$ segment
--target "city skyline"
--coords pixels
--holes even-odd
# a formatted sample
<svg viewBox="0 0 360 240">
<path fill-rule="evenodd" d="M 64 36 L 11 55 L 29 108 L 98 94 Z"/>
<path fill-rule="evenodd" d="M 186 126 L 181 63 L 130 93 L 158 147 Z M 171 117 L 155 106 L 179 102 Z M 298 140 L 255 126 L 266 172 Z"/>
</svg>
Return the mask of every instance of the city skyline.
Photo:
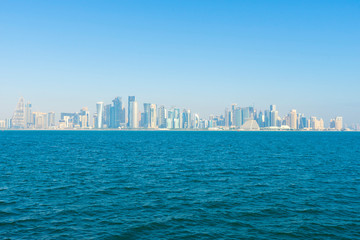
<svg viewBox="0 0 360 240">
<path fill-rule="evenodd" d="M 197 129 L 220 130 L 328 130 L 360 130 L 360 123 L 353 124 L 349 126 L 343 121 L 343 117 L 338 115 L 330 119 L 327 125 L 322 117 L 313 116 L 308 116 L 293 109 L 284 116 L 280 116 L 277 105 L 271 104 L 267 110 L 258 110 L 253 106 L 242 106 L 233 103 L 230 108 L 226 106 L 222 114 L 211 114 L 207 116 L 202 116 L 188 108 L 184 108 L 173 106 L 168 108 L 164 105 L 160 105 L 148 102 L 143 103 L 142 111 L 136 96 L 128 96 L 128 105 L 126 109 L 122 97 L 117 96 L 110 103 L 96 102 L 96 110 L 92 115 L 87 107 L 82 107 L 80 111 L 72 112 L 61 112 L 59 118 L 56 118 L 56 113 L 52 111 L 48 113 L 33 111 L 33 106 L 30 101 L 26 101 L 21 96 L 12 117 L 4 120 L 0 120 L 0 128 L 5 129 Z"/>
<path fill-rule="evenodd" d="M 213 114 L 222 114 L 225 106 L 231 106 L 232 103 L 236 103 L 243 106 L 252 106 L 259 110 L 265 110 L 269 107 L 270 103 L 259 105 L 254 103 L 255 101 L 249 100 L 242 104 L 237 101 L 231 101 L 223 104 L 219 102 L 215 103 L 215 109 L 207 109 L 205 112 L 202 107 L 198 105 L 197 109 L 190 106 L 194 104 L 181 104 L 181 101 L 165 101 L 165 103 L 161 102 L 160 103 L 153 101 L 155 104 L 162 105 L 166 106 L 167 108 L 176 107 L 185 108 L 196 109 L 200 116 L 207 116 Z M 42 111 L 49 112 L 53 111 L 58 113 L 61 112 L 76 112 L 80 106 L 85 106 L 92 112 L 96 112 L 96 105 L 83 101 L 78 104 L 73 104 L 69 105 L 65 104 L 65 106 L 58 105 L 54 107 L 49 106 L 45 100 L 38 102 L 31 101 L 36 111 Z M 329 120 L 335 117 L 333 115 L 339 115 L 344 116 L 346 125 L 354 124 L 360 122 L 360 119 L 346 117 L 349 115 L 347 111 L 328 112 L 320 111 L 318 112 L 312 108 L 310 109 L 305 109 L 301 112 L 308 116 L 315 115 L 323 116 L 324 119 Z M 287 102 L 288 103 L 279 103 L 275 104 L 279 107 L 279 114 L 282 115 L 286 114 L 293 109 L 301 109 L 295 106 L 294 106 Z M 0 112 L 0 119 L 9 118 L 13 113 L 16 104 L 6 104 L 8 111 L 6 112 Z M 114 98 L 110 97 L 104 97 L 95 99 L 91 102 L 112 102 Z M 141 97 L 137 97 L 141 103 L 146 102 L 150 102 L 146 100 L 151 98 L 146 98 L 139 96 Z M 13 97 L 14 101 L 17 102 L 20 97 Z M 124 104 L 128 105 L 128 101 L 126 97 Z M 204 101 L 203 103 L 204 108 L 208 106 Z M 23 97 L 26 99 L 31 99 L 33 98 L 27 97 Z M 61 101 L 57 103 L 57 104 L 61 104 Z M 142 104 L 140 109 L 143 109 Z M 177 104 L 174 102 L 180 102 Z M 346 109 L 346 106 L 343 107 Z"/>
</svg>

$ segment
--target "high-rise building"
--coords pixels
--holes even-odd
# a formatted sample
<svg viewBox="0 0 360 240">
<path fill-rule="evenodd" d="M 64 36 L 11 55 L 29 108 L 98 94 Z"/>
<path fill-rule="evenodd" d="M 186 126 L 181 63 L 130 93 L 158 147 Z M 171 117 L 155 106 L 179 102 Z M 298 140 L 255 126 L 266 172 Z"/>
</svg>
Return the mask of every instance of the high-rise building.
<svg viewBox="0 0 360 240">
<path fill-rule="evenodd" d="M 342 130 L 343 128 L 343 118 L 341 117 L 336 117 L 335 120 L 335 129 L 338 130 Z"/>
<path fill-rule="evenodd" d="M 135 96 L 129 96 L 128 99 L 128 127 L 131 128 L 138 128 L 138 107 Z"/>
<path fill-rule="evenodd" d="M 314 130 L 316 129 L 317 125 L 317 118 L 312 116 L 310 119 L 310 128 Z"/>
<path fill-rule="evenodd" d="M 145 128 L 149 128 L 150 126 L 150 108 L 151 104 L 149 103 L 144 103 L 144 115 L 143 113 L 144 119 L 142 119 L 143 121 L 143 127 Z"/>
<path fill-rule="evenodd" d="M 335 129 L 335 119 L 331 119 L 330 122 L 330 129 Z"/>
<path fill-rule="evenodd" d="M 295 109 L 293 109 L 292 111 L 291 109 L 290 116 L 290 128 L 295 130 L 295 129 L 299 128 L 297 126 L 297 114 Z"/>
<path fill-rule="evenodd" d="M 157 111 L 156 104 L 151 104 L 150 107 L 150 128 L 156 128 L 157 126 Z"/>
<path fill-rule="evenodd" d="M 92 128 L 97 128 L 98 124 L 98 117 L 97 113 L 94 113 L 93 115 Z"/>
<path fill-rule="evenodd" d="M 121 125 L 125 124 L 125 109 L 123 106 L 122 99 L 121 97 L 117 97 L 112 101 L 113 103 L 113 128 L 117 128 L 121 127 Z"/>
<path fill-rule="evenodd" d="M 269 110 L 265 110 L 264 113 L 264 126 L 267 127 L 271 126 L 271 119 L 270 112 Z"/>
<path fill-rule="evenodd" d="M 104 102 L 98 102 L 96 103 L 97 115 L 96 124 L 95 126 L 96 128 L 101 129 L 103 126 L 103 116 Z"/>
<path fill-rule="evenodd" d="M 252 119 L 253 112 L 253 108 L 247 107 L 246 108 L 242 108 L 241 111 L 242 118 L 241 123 L 241 125 L 245 124 L 246 122 Z"/>
<path fill-rule="evenodd" d="M 228 115 L 229 113 L 229 127 L 232 127 L 233 125 L 233 112 L 231 111 L 229 111 Z"/>
<path fill-rule="evenodd" d="M 33 125 L 32 108 L 32 104 L 29 102 L 27 102 L 25 106 L 25 127 L 27 128 L 31 128 Z"/>
<path fill-rule="evenodd" d="M 248 106 L 249 112 L 249 119 L 247 120 L 256 120 L 256 109 L 255 111 L 254 107 L 250 106 L 249 108 Z"/>
<path fill-rule="evenodd" d="M 236 128 L 240 128 L 242 124 L 242 109 L 240 107 L 236 107 L 234 110 L 233 116 L 234 122 L 234 124 L 233 124 Z"/>
<path fill-rule="evenodd" d="M 274 127 L 278 125 L 277 123 L 278 119 L 278 111 L 276 109 L 276 105 L 270 105 L 270 126 Z"/>
<path fill-rule="evenodd" d="M 189 109 L 186 111 L 187 113 L 186 126 L 184 127 L 188 128 L 192 128 L 192 119 L 191 110 Z"/>
<path fill-rule="evenodd" d="M 48 127 L 50 128 L 54 128 L 56 126 L 55 117 L 55 112 L 49 112 L 48 115 L 47 119 L 48 121 Z"/>
<path fill-rule="evenodd" d="M 182 112 L 181 112 L 179 108 L 179 128 L 183 128 L 184 122 L 184 116 Z"/>
<path fill-rule="evenodd" d="M 216 126 L 216 124 L 214 118 L 215 118 L 214 115 L 210 115 L 209 118 L 208 122 L 208 126 L 206 127 L 211 128 L 215 128 Z M 236 111 L 236 109 L 234 109 L 234 114 Z M 235 119 L 234 120 L 235 122 Z"/>
<path fill-rule="evenodd" d="M 173 124 L 173 128 L 177 128 L 176 129 L 180 128 L 180 109 L 176 108 L 175 110 L 174 108 L 174 113 Z"/>
<path fill-rule="evenodd" d="M 181 128 L 187 128 L 185 129 L 191 128 L 191 110 L 189 109 L 184 109 L 182 115 L 182 123 Z"/>
<path fill-rule="evenodd" d="M 319 125 L 318 129 L 320 130 L 324 130 L 324 122 L 322 118 L 320 118 L 319 123 L 318 122 Z"/>
<path fill-rule="evenodd" d="M 308 124 L 307 118 L 305 116 L 301 116 L 300 118 L 299 125 L 299 129 L 304 129 L 309 127 Z"/>
<path fill-rule="evenodd" d="M 110 110 L 110 115 L 109 128 L 116 128 L 115 125 L 115 109 L 113 105 L 111 105 Z"/>
<path fill-rule="evenodd" d="M 112 106 L 111 104 L 108 104 L 104 105 L 104 106 L 102 122 L 103 128 L 111 128 L 111 123 L 112 125 L 111 119 L 112 115 L 111 117 L 112 110 Z"/>
<path fill-rule="evenodd" d="M 90 114 L 87 107 L 83 107 L 80 111 L 81 112 L 69 113 L 61 113 L 60 115 L 59 128 L 89 128 L 90 126 Z M 97 114 L 95 114 L 93 123 L 95 128 L 98 128 Z M 102 121 L 104 124 L 104 116 L 102 116 Z M 48 126 L 51 127 L 51 125 Z"/>
<path fill-rule="evenodd" d="M 166 126 L 166 128 L 170 129 L 174 128 L 174 112 L 173 110 L 169 110 L 167 113 Z"/>
<path fill-rule="evenodd" d="M 75 112 L 77 113 L 61 113 L 60 115 L 60 119 L 59 123 L 61 122 L 63 126 L 63 127 L 70 128 L 79 128 L 80 126 L 80 118 L 79 113 Z"/>
<path fill-rule="evenodd" d="M 265 115 L 261 112 L 263 111 L 260 111 L 258 116 L 257 120 L 256 120 L 260 128 L 261 127 L 265 127 Z"/>
<path fill-rule="evenodd" d="M 237 108 L 237 104 L 232 104 L 231 107 L 231 116 L 230 120 L 231 122 L 231 126 L 235 126 L 235 111 L 238 107 Z"/>
<path fill-rule="evenodd" d="M 89 112 L 87 107 L 83 107 L 80 111 L 80 127 L 83 128 L 89 128 L 90 126 L 90 112 Z"/>
<path fill-rule="evenodd" d="M 20 129 L 24 129 L 26 124 L 25 121 L 25 110 L 24 99 L 25 98 L 21 97 L 14 112 L 12 119 L 12 128 Z"/>
<path fill-rule="evenodd" d="M 230 116 L 228 108 L 226 108 L 225 111 L 225 127 L 229 128 L 231 123 L 230 124 L 231 120 L 230 122 Z"/>
<path fill-rule="evenodd" d="M 158 118 L 158 123 L 157 123 L 159 128 L 165 128 L 167 127 L 166 124 L 167 115 L 165 107 L 163 105 L 158 108 L 157 120 Z"/>
<path fill-rule="evenodd" d="M 6 120 L 5 118 L 5 126 L 6 124 L 5 128 L 9 129 L 12 128 L 12 120 L 11 122 L 12 119 L 11 118 L 7 118 Z"/>
<path fill-rule="evenodd" d="M 194 114 L 194 121 L 193 128 L 196 129 L 200 128 L 200 119 L 198 114 Z M 205 126 L 204 127 L 205 129 Z"/>
<path fill-rule="evenodd" d="M 40 112 L 33 112 L 34 126 L 37 129 L 47 129 L 48 127 L 48 114 Z"/>
<path fill-rule="evenodd" d="M 324 128 L 324 123 L 323 119 L 319 119 L 319 120 L 315 117 L 311 117 L 310 120 L 310 128 L 313 130 L 323 130 Z"/>
</svg>

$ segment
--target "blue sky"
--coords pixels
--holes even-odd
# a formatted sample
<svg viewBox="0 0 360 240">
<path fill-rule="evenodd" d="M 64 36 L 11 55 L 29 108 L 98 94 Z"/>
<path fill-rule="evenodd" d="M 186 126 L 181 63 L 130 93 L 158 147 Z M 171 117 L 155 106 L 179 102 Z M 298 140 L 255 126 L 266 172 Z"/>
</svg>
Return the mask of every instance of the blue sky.
<svg viewBox="0 0 360 240">
<path fill-rule="evenodd" d="M 0 1 L 0 119 L 11 116 L 19 97 L 23 96 L 33 103 L 34 110 L 64 112 L 78 111 L 84 105 L 94 111 L 96 101 L 110 102 L 115 96 L 121 96 L 126 100 L 128 95 L 136 95 L 140 103 L 147 102 L 190 108 L 204 116 L 211 113 L 219 114 L 233 102 L 243 106 L 254 105 L 258 110 L 268 108 L 268 104 L 276 104 L 283 115 L 294 108 L 308 116 L 313 115 L 327 119 L 342 114 L 346 123 L 360 122 L 360 1 L 215 1 Z"/>
</svg>

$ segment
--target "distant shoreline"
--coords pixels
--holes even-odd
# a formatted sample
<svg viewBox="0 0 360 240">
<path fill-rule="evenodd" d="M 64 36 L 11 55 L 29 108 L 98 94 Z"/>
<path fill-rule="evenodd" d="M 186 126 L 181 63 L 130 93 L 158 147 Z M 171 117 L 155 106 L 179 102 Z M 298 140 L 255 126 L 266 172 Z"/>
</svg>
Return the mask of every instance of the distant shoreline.
<svg viewBox="0 0 360 240">
<path fill-rule="evenodd" d="M 0 131 L 125 131 L 134 132 L 138 131 L 149 132 L 200 132 L 360 132 L 360 130 L 340 130 L 342 131 L 336 130 L 288 130 L 284 129 L 272 130 L 265 129 L 267 130 L 249 130 L 229 129 L 0 129 Z"/>
</svg>

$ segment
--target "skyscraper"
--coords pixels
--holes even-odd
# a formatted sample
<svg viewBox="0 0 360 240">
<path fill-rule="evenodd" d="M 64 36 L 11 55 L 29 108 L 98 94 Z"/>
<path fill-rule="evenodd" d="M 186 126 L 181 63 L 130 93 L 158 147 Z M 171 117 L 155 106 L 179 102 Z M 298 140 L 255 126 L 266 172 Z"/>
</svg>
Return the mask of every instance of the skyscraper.
<svg viewBox="0 0 360 240">
<path fill-rule="evenodd" d="M 165 107 L 163 105 L 158 108 L 158 115 L 157 117 L 158 121 L 157 125 L 158 123 L 159 128 L 166 128 L 166 121 L 167 115 Z"/>
<path fill-rule="evenodd" d="M 173 128 L 177 128 L 176 129 L 180 128 L 180 109 L 176 108 L 174 110 L 173 126 Z"/>
<path fill-rule="evenodd" d="M 185 128 L 191 128 L 191 111 L 189 108 L 188 110 L 184 109 L 183 111 L 182 118 L 182 126 L 180 127 Z"/>
<path fill-rule="evenodd" d="M 172 129 L 173 127 L 174 129 L 174 112 L 173 110 L 169 110 L 167 113 L 166 124 L 166 128 Z"/>
<path fill-rule="evenodd" d="M 293 109 L 290 113 L 290 128 L 295 130 L 295 129 L 299 128 L 297 126 L 297 114 L 295 109 Z"/>
<path fill-rule="evenodd" d="M 51 128 L 55 127 L 56 123 L 55 125 L 55 112 L 49 112 L 48 115 L 47 119 L 48 123 L 48 127 Z"/>
<path fill-rule="evenodd" d="M 194 117 L 194 125 L 193 123 L 194 129 L 198 129 L 200 126 L 200 118 L 198 114 L 195 114 Z"/>
<path fill-rule="evenodd" d="M 301 116 L 300 118 L 299 125 L 299 129 L 304 129 L 310 127 L 306 124 L 308 124 L 308 121 L 306 117 L 305 116 Z"/>
<path fill-rule="evenodd" d="M 44 129 L 48 128 L 48 114 L 40 112 L 33 112 L 34 123 L 34 127 L 37 129 Z"/>
<path fill-rule="evenodd" d="M 128 127 L 131 128 L 138 128 L 138 106 L 136 101 L 135 96 L 129 96 L 128 99 Z"/>
<path fill-rule="evenodd" d="M 265 125 L 265 117 L 263 113 L 261 112 L 263 111 L 260 111 L 258 116 L 257 120 L 256 120 L 259 126 L 260 127 L 264 127 Z"/>
<path fill-rule="evenodd" d="M 95 127 L 99 129 L 101 129 L 103 125 L 103 115 L 104 103 L 102 102 L 97 102 L 96 104 L 97 114 L 96 125 Z"/>
<path fill-rule="evenodd" d="M 323 130 L 324 128 L 324 123 L 323 119 L 319 119 L 319 120 L 315 117 L 311 117 L 310 120 L 310 128 L 313 130 Z"/>
<path fill-rule="evenodd" d="M 235 126 L 235 111 L 237 108 L 237 104 L 232 104 L 231 107 L 231 116 L 230 120 L 231 122 L 231 126 Z"/>
<path fill-rule="evenodd" d="M 264 113 L 264 127 L 268 127 L 271 126 L 271 119 L 269 110 L 265 110 Z"/>
<path fill-rule="evenodd" d="M 276 105 L 270 105 L 270 126 L 277 126 L 278 115 L 278 111 L 276 109 Z"/>
<path fill-rule="evenodd" d="M 33 125 L 32 108 L 32 104 L 30 102 L 27 102 L 26 106 L 25 104 L 25 128 L 31 128 Z"/>
<path fill-rule="evenodd" d="M 341 117 L 336 117 L 335 120 L 335 129 L 338 130 L 342 130 L 343 126 L 343 118 Z"/>
<path fill-rule="evenodd" d="M 226 128 L 230 127 L 230 116 L 228 108 L 226 108 L 225 111 L 225 127 L 228 127 Z"/>
<path fill-rule="evenodd" d="M 86 128 L 90 127 L 90 112 L 89 112 L 87 107 L 83 107 L 80 111 L 79 118 L 80 116 L 80 127 L 82 128 Z"/>
<path fill-rule="evenodd" d="M 150 107 L 150 128 L 156 128 L 157 126 L 157 113 L 156 104 L 151 104 Z"/>
<path fill-rule="evenodd" d="M 22 129 L 25 128 L 25 110 L 24 99 L 25 98 L 21 97 L 14 112 L 12 119 L 12 128 Z"/>
<path fill-rule="evenodd" d="M 144 119 L 142 119 L 143 121 L 143 127 L 145 128 L 149 128 L 150 126 L 150 108 L 151 104 L 149 103 L 144 103 Z"/>
<path fill-rule="evenodd" d="M 242 124 L 242 109 L 240 107 L 236 107 L 234 110 L 234 124 L 233 124 L 236 128 L 240 128 Z"/>
<path fill-rule="evenodd" d="M 123 124 L 125 123 L 125 109 L 123 106 L 122 102 L 122 98 L 121 97 L 117 97 L 112 101 L 113 103 L 113 124 L 115 124 L 111 127 L 116 128 L 118 128 Z"/>
<path fill-rule="evenodd" d="M 103 127 L 106 128 L 110 128 L 114 127 L 111 125 L 113 125 L 112 118 L 113 117 L 112 110 L 112 105 L 110 104 L 108 104 L 104 106 L 103 117 Z"/>
<path fill-rule="evenodd" d="M 252 119 L 250 111 L 251 110 L 250 107 L 245 107 L 247 108 L 242 108 L 241 111 L 242 118 L 241 125 L 245 124 L 248 120 Z"/>
</svg>

